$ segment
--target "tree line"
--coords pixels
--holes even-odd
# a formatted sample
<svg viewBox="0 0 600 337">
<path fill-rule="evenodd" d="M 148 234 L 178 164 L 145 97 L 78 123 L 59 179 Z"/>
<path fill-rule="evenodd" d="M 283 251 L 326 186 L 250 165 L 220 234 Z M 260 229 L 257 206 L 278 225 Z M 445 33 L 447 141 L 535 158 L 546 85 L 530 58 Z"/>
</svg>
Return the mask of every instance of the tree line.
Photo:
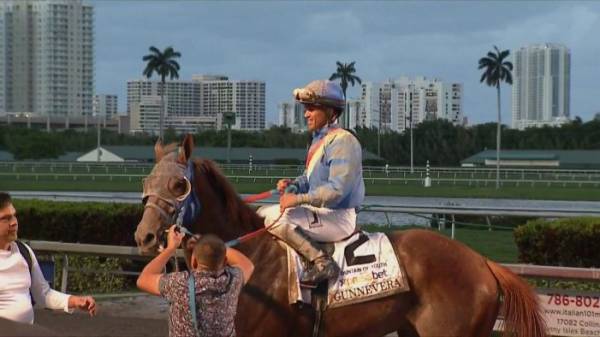
<svg viewBox="0 0 600 337">
<path fill-rule="evenodd" d="M 496 148 L 496 123 L 481 124 L 468 127 L 458 126 L 444 120 L 422 122 L 413 129 L 414 145 L 414 165 L 423 166 L 428 159 L 431 165 L 442 166 L 457 166 L 464 159 L 483 150 Z M 86 152 L 95 148 L 97 143 L 96 129 L 91 129 L 87 132 L 71 130 L 45 132 L 47 131 L 11 126 L 2 126 L 0 130 L 0 149 L 11 152 L 16 160 L 31 159 L 54 159 L 68 152 Z M 600 120 L 594 120 L 584 123 L 577 117 L 575 120 L 560 127 L 550 127 L 530 128 L 521 131 L 503 126 L 503 142 L 502 150 L 512 149 L 533 150 L 582 150 L 600 149 Z M 410 165 L 410 133 L 384 132 L 380 133 L 374 128 L 356 128 L 356 134 L 365 149 L 376 154 L 378 150 L 378 137 L 380 137 L 380 156 L 391 165 Z M 232 130 L 232 147 L 254 147 L 307 148 L 311 138 L 308 133 L 293 133 L 289 128 L 274 126 L 266 130 L 253 132 Z M 157 141 L 157 136 L 145 135 L 126 135 L 107 130 L 102 130 L 102 146 L 119 145 L 152 145 Z M 216 147 L 227 147 L 227 130 L 211 130 L 196 132 L 194 139 L 197 146 Z M 164 135 L 165 143 L 176 142 L 182 138 L 172 129 L 166 129 Z"/>
</svg>

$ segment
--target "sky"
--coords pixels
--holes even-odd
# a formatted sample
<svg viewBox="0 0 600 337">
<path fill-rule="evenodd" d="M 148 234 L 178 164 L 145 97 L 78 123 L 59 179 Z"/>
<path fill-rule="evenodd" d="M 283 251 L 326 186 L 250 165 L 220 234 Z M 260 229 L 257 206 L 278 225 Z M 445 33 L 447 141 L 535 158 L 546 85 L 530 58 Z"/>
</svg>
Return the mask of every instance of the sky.
<svg viewBox="0 0 600 337">
<path fill-rule="evenodd" d="M 496 121 L 496 90 L 479 83 L 481 71 L 477 69 L 477 61 L 496 45 L 501 49 L 516 50 L 529 44 L 550 42 L 563 44 L 571 50 L 571 117 L 579 116 L 585 121 L 592 119 L 595 113 L 600 112 L 600 63 L 600 2 L 592 1 L 322 1 L 159 1 L 85 0 L 95 6 L 96 92 L 100 94 L 118 94 L 120 111 L 126 111 L 126 81 L 141 78 L 144 65 L 142 59 L 151 45 L 162 49 L 169 46 L 182 53 L 180 79 L 190 81 L 193 74 L 223 74 L 234 80 L 260 80 L 266 83 L 266 124 L 277 123 L 277 103 L 292 100 L 291 91 L 315 79 L 328 78 L 336 69 L 336 61 L 356 63 L 356 74 L 364 81 L 378 82 L 403 76 L 422 76 L 463 84 L 463 112 L 472 124 Z M 508 125 L 511 120 L 511 88 L 504 85 L 502 89 L 502 120 Z M 359 98 L 359 86 L 348 89 L 348 98 Z"/>
</svg>

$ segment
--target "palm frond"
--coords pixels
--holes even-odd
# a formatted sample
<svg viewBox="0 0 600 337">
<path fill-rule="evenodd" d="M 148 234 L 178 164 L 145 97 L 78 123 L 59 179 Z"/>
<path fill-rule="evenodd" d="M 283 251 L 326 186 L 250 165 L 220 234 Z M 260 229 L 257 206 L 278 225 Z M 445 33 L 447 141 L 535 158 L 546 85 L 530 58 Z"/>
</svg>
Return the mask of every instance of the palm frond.
<svg viewBox="0 0 600 337">
<path fill-rule="evenodd" d="M 481 77 L 480 80 L 480 82 L 484 82 L 486 79 L 487 75 L 488 74 L 484 72 Z"/>
<path fill-rule="evenodd" d="M 337 68 L 335 73 L 330 76 L 329 80 L 333 80 L 340 79 L 340 85 L 342 89 L 344 95 L 344 99 L 346 99 L 346 94 L 348 85 L 355 86 L 356 82 L 361 83 L 360 77 L 356 76 L 352 74 L 356 72 L 355 65 L 355 61 L 348 63 L 343 63 L 339 61 L 336 61 Z"/>
<path fill-rule="evenodd" d="M 504 81 L 509 84 L 512 84 L 513 82 L 512 76 L 511 72 L 506 72 L 505 75 Z"/>
<path fill-rule="evenodd" d="M 162 52 L 152 45 L 149 49 L 152 54 L 145 55 L 142 59 L 146 62 L 146 66 L 142 74 L 148 78 L 150 78 L 154 72 L 161 77 L 163 83 L 166 77 L 175 78 L 179 78 L 178 72 L 180 68 L 179 63 L 173 59 L 181 56 L 181 54 L 169 46 Z"/>
<path fill-rule="evenodd" d="M 162 55 L 161 51 L 155 47 L 153 46 L 152 45 L 149 49 L 150 51 L 156 55 Z"/>
<path fill-rule="evenodd" d="M 168 60 L 167 63 L 171 67 L 175 69 L 175 70 L 179 70 L 180 68 L 180 67 L 177 61 L 173 60 Z"/>
<path fill-rule="evenodd" d="M 178 70 L 174 68 L 170 67 L 169 66 L 168 71 L 170 79 L 179 78 Z"/>
<path fill-rule="evenodd" d="M 486 56 L 495 62 L 498 60 L 498 55 L 491 52 L 488 52 Z"/>
<path fill-rule="evenodd" d="M 152 75 L 155 70 L 155 68 L 150 66 L 151 65 L 147 65 L 144 70 L 142 74 L 148 78 L 151 78 Z"/>
<path fill-rule="evenodd" d="M 164 55 L 169 55 L 169 56 L 173 54 L 174 50 L 172 47 L 173 46 L 169 46 L 165 48 L 163 52 Z"/>
</svg>

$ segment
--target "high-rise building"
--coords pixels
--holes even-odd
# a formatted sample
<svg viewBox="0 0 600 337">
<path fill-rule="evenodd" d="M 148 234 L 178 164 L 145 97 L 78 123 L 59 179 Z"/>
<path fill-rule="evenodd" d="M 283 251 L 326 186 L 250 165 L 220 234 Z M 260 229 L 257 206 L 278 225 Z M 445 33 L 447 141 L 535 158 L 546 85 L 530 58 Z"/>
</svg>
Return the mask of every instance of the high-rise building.
<svg viewBox="0 0 600 337">
<path fill-rule="evenodd" d="M 544 125 L 561 125 L 569 120 L 570 112 L 570 50 L 563 45 L 547 43 L 527 46 L 521 48 L 515 52 L 514 57 L 513 83 L 512 90 L 512 128 L 522 129 L 529 127 L 536 127 Z"/>
<path fill-rule="evenodd" d="M 3 0 L 0 5 L 0 113 L 25 112 L 53 116 L 72 116 L 91 115 L 94 86 L 94 14 L 93 7 L 78 0 Z"/>
<path fill-rule="evenodd" d="M 357 121 L 358 126 L 379 128 L 398 132 L 402 132 L 409 127 L 411 120 L 413 126 L 426 120 L 445 119 L 455 124 L 463 123 L 462 98 L 462 83 L 446 83 L 436 79 L 429 80 L 424 77 L 417 77 L 413 79 L 402 77 L 396 80 L 390 80 L 380 83 L 366 82 L 362 83 L 362 92 L 361 99 L 364 105 Z"/>
<path fill-rule="evenodd" d="M 380 101 L 384 89 L 381 83 L 367 82 L 363 82 L 361 85 L 362 92 L 361 93 L 362 109 L 356 113 L 356 126 L 371 128 L 381 128 L 381 111 L 386 104 Z"/>
<path fill-rule="evenodd" d="M 142 133 L 144 132 L 154 134 L 158 134 L 159 128 L 159 122 L 161 107 L 161 97 L 154 95 L 143 95 L 140 100 L 134 104 L 131 104 L 129 113 L 130 119 L 130 132 L 135 133 Z"/>
<path fill-rule="evenodd" d="M 165 86 L 166 117 L 173 118 L 188 116 L 218 116 L 218 120 L 223 120 L 224 114 L 233 113 L 236 122 L 231 127 L 242 130 L 260 130 L 265 128 L 265 81 L 230 80 L 224 75 L 194 75 L 191 81 L 166 81 Z M 133 80 L 127 82 L 128 111 L 131 112 L 133 107 L 142 101 L 144 96 L 160 96 L 162 91 L 160 82 L 156 80 Z"/>
<path fill-rule="evenodd" d="M 278 111 L 279 121 L 278 125 L 290 128 L 294 132 L 298 132 L 298 133 L 307 131 L 307 122 L 305 116 L 305 108 L 303 104 L 295 101 L 286 101 L 288 102 L 283 102 L 278 105 Z M 360 125 L 364 125 L 365 113 L 364 104 L 362 100 L 350 99 L 347 102 L 347 111 L 344 111 L 342 116 L 338 120 L 339 125 L 346 128 L 353 129 Z M 349 126 L 341 125 L 344 120 L 349 121 Z M 347 113 L 349 117 L 346 120 L 345 116 Z"/>
<path fill-rule="evenodd" d="M 278 106 L 279 125 L 289 128 L 294 132 L 303 132 L 307 130 L 307 125 L 306 120 L 304 117 L 304 107 L 301 103 L 294 101 L 290 101 L 286 102 L 281 102 Z"/>
<path fill-rule="evenodd" d="M 161 107 L 161 97 L 156 95 L 143 95 L 140 101 L 130 106 L 130 133 L 145 133 L 157 135 L 159 132 L 159 122 Z M 194 133 L 203 130 L 209 129 L 218 130 L 222 128 L 222 115 L 213 116 L 203 115 L 176 115 L 172 114 L 165 116 L 164 122 L 165 129 L 172 129 L 179 133 Z M 169 102 L 166 96 L 164 99 L 167 106 Z"/>
<path fill-rule="evenodd" d="M 105 120 L 109 120 L 117 116 L 118 112 L 118 103 L 116 95 L 103 95 L 97 94 L 99 95 L 94 95 L 93 106 L 93 115 L 101 117 Z"/>
<path fill-rule="evenodd" d="M 200 90 L 197 83 L 192 81 L 174 80 L 165 82 L 165 97 L 166 115 L 189 116 L 202 115 L 200 95 Z M 133 106 L 141 101 L 144 96 L 160 96 L 162 92 L 162 86 L 159 80 L 153 80 L 143 79 L 141 80 L 133 80 L 127 82 L 127 110 L 130 114 Z"/>
<path fill-rule="evenodd" d="M 366 111 L 365 106 L 363 101 L 359 99 L 348 99 L 347 102 L 347 111 L 343 113 L 347 113 L 349 122 L 348 129 L 356 129 L 357 126 L 366 124 L 363 122 L 366 118 Z"/>
<path fill-rule="evenodd" d="M 241 130 L 261 130 L 265 128 L 265 82 L 261 81 L 243 80 L 214 79 L 196 76 L 193 80 L 198 82 L 201 88 L 202 105 L 203 113 L 207 115 L 224 115 L 228 113 L 233 113 L 235 117 L 235 124 L 231 127 Z"/>
</svg>

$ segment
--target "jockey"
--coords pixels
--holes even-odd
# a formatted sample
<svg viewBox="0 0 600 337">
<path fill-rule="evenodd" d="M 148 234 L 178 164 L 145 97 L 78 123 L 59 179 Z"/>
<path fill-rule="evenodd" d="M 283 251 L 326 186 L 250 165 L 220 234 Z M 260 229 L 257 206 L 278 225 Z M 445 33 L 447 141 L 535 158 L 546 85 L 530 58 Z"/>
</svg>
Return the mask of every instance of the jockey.
<svg viewBox="0 0 600 337">
<path fill-rule="evenodd" d="M 262 208 L 259 212 L 264 217 L 267 227 L 277 219 L 277 223 L 268 229 L 270 233 L 288 244 L 311 263 L 311 267 L 302 276 L 300 282 L 307 284 L 316 284 L 327 279 L 337 279 L 340 271 L 339 267 L 323 249 L 319 242 L 335 242 L 348 237 L 356 230 L 356 209 L 363 202 L 365 190 L 362 174 L 362 151 L 360 143 L 352 133 L 339 127 L 336 123 L 343 111 L 345 102 L 341 87 L 336 83 L 325 80 L 315 80 L 305 87 L 293 91 L 294 99 L 304 105 L 308 129 L 313 135 L 312 143 L 308 152 L 304 174 L 292 180 L 284 179 L 278 181 L 277 188 L 281 194 L 280 204 Z"/>
</svg>

